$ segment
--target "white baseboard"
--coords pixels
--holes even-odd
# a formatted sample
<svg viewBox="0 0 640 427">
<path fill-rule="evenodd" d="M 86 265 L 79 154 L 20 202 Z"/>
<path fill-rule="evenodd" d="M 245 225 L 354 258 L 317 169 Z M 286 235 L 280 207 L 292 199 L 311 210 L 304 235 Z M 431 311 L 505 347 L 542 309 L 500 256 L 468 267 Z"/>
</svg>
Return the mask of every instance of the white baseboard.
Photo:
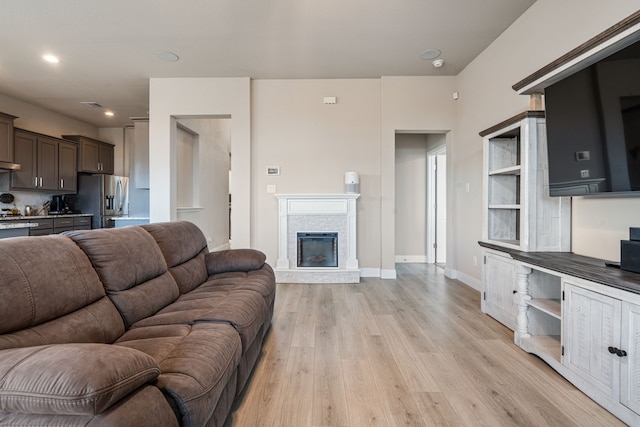
<svg viewBox="0 0 640 427">
<path fill-rule="evenodd" d="M 459 271 L 449 269 L 445 269 L 445 276 L 451 279 L 458 280 L 467 285 L 480 292 L 481 292 L 482 288 L 481 281 L 473 277 Z"/>
<path fill-rule="evenodd" d="M 395 269 L 391 269 L 369 268 L 363 268 L 359 271 L 361 271 L 360 276 L 363 277 L 379 278 L 386 279 L 396 279 L 397 277 Z"/>
<path fill-rule="evenodd" d="M 363 277 L 379 278 L 380 276 L 380 269 L 378 268 L 362 268 L 360 271 L 360 276 Z"/>
<path fill-rule="evenodd" d="M 380 278 L 385 279 L 395 279 L 397 278 L 397 274 L 395 269 L 382 269 L 380 274 Z"/>
<path fill-rule="evenodd" d="M 395 262 L 398 263 L 427 263 L 427 256 L 425 255 L 396 255 L 395 258 Z"/>
<path fill-rule="evenodd" d="M 467 285 L 481 292 L 481 281 L 456 270 L 445 268 L 444 275 L 448 278 L 458 280 Z M 360 271 L 360 277 L 378 278 L 385 279 L 397 279 L 397 273 L 395 269 L 366 268 L 362 268 Z"/>
</svg>

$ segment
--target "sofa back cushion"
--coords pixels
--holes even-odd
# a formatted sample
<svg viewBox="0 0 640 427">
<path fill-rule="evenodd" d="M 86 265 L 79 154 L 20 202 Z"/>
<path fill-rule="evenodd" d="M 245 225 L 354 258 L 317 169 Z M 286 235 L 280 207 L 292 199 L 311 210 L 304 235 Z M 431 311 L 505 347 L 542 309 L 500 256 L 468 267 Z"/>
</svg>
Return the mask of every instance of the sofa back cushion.
<svg viewBox="0 0 640 427">
<path fill-rule="evenodd" d="M 135 226 L 122 228 L 79 231 L 65 233 L 86 253 L 104 286 L 107 293 L 121 314 L 127 328 L 138 320 L 152 315 L 177 299 L 179 292 L 176 282 L 168 271 L 163 255 L 151 235 L 141 228 Z"/>
<path fill-rule="evenodd" d="M 0 240 L 0 329 L 0 348 L 6 348 L 62 342 L 113 342 L 124 332 L 123 323 L 113 304 L 106 298 L 104 289 L 88 258 L 69 238 L 62 236 L 43 236 Z"/>
<path fill-rule="evenodd" d="M 185 221 L 149 224 L 141 226 L 153 236 L 161 251 L 167 263 L 169 270 L 174 277 L 180 289 L 181 294 L 189 292 L 207 280 L 208 276 L 205 260 L 205 256 L 208 252 L 207 242 L 203 233 L 195 224 Z"/>
</svg>

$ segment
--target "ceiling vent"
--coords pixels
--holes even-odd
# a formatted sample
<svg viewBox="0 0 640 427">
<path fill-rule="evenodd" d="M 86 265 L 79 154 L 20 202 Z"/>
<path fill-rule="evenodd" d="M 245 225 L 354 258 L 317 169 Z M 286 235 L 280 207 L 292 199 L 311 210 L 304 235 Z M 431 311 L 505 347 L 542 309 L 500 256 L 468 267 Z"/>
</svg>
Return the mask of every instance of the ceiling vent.
<svg viewBox="0 0 640 427">
<path fill-rule="evenodd" d="M 88 101 L 84 101 L 86 102 L 79 102 L 82 104 L 88 107 L 97 108 L 103 108 L 103 106 L 96 102 Z"/>
</svg>

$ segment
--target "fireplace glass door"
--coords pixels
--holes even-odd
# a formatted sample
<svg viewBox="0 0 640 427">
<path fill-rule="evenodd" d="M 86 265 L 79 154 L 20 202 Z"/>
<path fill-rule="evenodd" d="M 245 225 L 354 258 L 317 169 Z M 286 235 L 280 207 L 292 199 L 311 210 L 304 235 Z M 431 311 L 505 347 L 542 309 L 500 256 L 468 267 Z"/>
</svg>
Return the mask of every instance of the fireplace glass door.
<svg viewBox="0 0 640 427">
<path fill-rule="evenodd" d="M 337 249 L 338 233 L 333 233 L 297 233 L 297 266 L 314 268 L 323 267 L 338 267 L 338 254 Z"/>
</svg>

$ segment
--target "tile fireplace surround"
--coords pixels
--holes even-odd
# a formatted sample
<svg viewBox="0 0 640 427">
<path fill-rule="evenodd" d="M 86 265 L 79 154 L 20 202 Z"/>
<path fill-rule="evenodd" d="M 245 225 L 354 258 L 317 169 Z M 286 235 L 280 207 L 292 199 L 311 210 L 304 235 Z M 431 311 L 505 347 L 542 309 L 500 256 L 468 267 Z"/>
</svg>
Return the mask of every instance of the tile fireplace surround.
<svg viewBox="0 0 640 427">
<path fill-rule="evenodd" d="M 275 270 L 276 281 L 280 283 L 358 283 L 360 279 L 360 271 L 356 254 L 356 200 L 360 194 L 277 194 L 279 213 L 279 227 L 278 258 Z M 338 267 L 298 267 L 297 233 L 305 233 L 334 232 L 338 233 Z"/>
</svg>

